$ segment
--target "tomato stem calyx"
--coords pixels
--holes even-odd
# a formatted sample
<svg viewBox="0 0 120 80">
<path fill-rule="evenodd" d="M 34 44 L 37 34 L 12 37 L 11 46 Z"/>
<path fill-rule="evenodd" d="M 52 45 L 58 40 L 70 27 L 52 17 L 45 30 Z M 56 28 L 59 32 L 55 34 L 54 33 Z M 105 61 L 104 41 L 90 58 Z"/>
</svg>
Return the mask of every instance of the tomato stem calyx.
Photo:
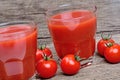
<svg viewBox="0 0 120 80">
<path fill-rule="evenodd" d="M 77 55 L 75 55 L 75 60 L 79 62 L 80 60 L 81 62 L 81 58 Z"/>
<path fill-rule="evenodd" d="M 107 45 L 105 46 L 109 47 L 113 46 L 113 43 L 110 42 L 105 44 Z"/>
<path fill-rule="evenodd" d="M 43 50 L 46 48 L 46 44 L 43 45 L 43 44 L 39 46 L 38 49 Z"/>
<path fill-rule="evenodd" d="M 78 55 L 80 54 L 80 50 L 76 52 L 78 53 L 75 54 L 75 60 L 79 62 L 85 60 L 85 58 L 82 58 Z"/>
<path fill-rule="evenodd" d="M 46 60 L 46 61 L 50 60 L 50 57 L 52 56 L 47 56 L 44 52 L 43 55 L 44 60 Z"/>
<path fill-rule="evenodd" d="M 101 37 L 103 40 L 107 40 L 111 39 L 112 35 L 111 37 L 111 34 L 109 34 L 105 35 L 102 31 Z"/>
</svg>

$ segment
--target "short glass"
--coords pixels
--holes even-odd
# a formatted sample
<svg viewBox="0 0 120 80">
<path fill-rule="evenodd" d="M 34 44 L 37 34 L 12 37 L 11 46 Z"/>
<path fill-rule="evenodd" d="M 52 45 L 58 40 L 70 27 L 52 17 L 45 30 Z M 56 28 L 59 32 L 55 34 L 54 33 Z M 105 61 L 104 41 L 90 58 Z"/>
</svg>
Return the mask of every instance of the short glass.
<svg viewBox="0 0 120 80">
<path fill-rule="evenodd" d="M 55 49 L 59 58 L 62 59 L 65 55 L 70 54 L 78 54 L 83 60 L 81 61 L 82 67 L 89 65 L 93 62 L 93 58 L 95 50 L 95 43 L 96 25 L 96 16 L 95 14 L 96 10 L 96 6 L 95 6 L 91 4 L 80 2 L 82 3 L 73 3 L 69 4 L 61 5 L 57 7 L 55 7 L 49 8 L 47 12 L 46 13 L 47 22 L 50 33 L 54 44 Z"/>
<path fill-rule="evenodd" d="M 14 22 L 2 23 L 0 25 L 0 80 L 27 80 L 31 78 L 35 73 L 35 55 L 37 48 L 37 27 L 35 23 L 28 21 L 18 21 Z"/>
</svg>

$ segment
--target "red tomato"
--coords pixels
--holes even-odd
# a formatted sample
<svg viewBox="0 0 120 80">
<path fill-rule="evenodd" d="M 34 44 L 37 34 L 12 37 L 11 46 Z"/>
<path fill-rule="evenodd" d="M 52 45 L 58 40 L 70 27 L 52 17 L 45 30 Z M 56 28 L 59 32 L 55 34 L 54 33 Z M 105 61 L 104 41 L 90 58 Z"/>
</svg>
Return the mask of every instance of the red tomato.
<svg viewBox="0 0 120 80">
<path fill-rule="evenodd" d="M 56 61 L 52 59 L 48 60 L 45 60 L 43 59 L 39 61 L 36 67 L 38 74 L 41 78 L 50 78 L 54 76 L 57 70 L 57 65 Z"/>
<path fill-rule="evenodd" d="M 42 51 L 38 49 L 37 48 L 36 57 L 36 62 L 38 62 L 38 61 L 43 59 L 44 56 Z"/>
<path fill-rule="evenodd" d="M 51 57 L 51 59 L 53 55 L 52 54 L 51 50 L 49 48 L 45 47 L 46 48 L 42 49 L 43 53 L 47 54 L 46 55 Z"/>
<path fill-rule="evenodd" d="M 98 41 L 97 48 L 99 55 L 104 56 L 104 52 L 107 47 L 106 44 L 109 42 L 114 43 L 114 40 L 110 38 L 112 37 L 108 37 L 111 35 L 109 35 L 106 37 L 103 36 L 103 34 L 101 35 L 102 39 Z"/>
<path fill-rule="evenodd" d="M 80 62 L 75 59 L 75 55 L 71 54 L 70 54 L 68 55 L 67 55 L 62 59 L 60 64 L 62 71 L 66 74 L 71 75 L 75 74 L 79 71 L 80 67 L 81 67 Z"/>
<path fill-rule="evenodd" d="M 45 55 L 51 58 L 53 57 L 52 53 L 50 49 L 45 46 L 47 45 L 42 45 L 42 47 L 41 45 L 39 49 L 37 49 L 36 56 L 36 62 L 37 62 L 45 57 L 43 56 Z"/>
<path fill-rule="evenodd" d="M 105 58 L 108 62 L 113 63 L 119 63 L 120 61 L 120 45 L 118 44 L 114 44 L 111 46 L 107 47 L 104 53 Z"/>
</svg>

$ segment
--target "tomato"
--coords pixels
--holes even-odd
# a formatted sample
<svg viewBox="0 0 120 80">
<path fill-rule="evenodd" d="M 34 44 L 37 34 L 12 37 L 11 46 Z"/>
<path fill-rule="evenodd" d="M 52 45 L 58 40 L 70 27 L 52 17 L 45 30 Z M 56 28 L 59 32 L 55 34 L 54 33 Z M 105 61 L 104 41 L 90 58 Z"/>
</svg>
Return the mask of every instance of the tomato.
<svg viewBox="0 0 120 80">
<path fill-rule="evenodd" d="M 51 58 L 53 57 L 52 53 L 50 49 L 45 46 L 47 45 L 41 45 L 43 46 L 39 46 L 41 47 L 37 49 L 36 56 L 36 62 L 37 62 L 42 59 L 43 59 L 44 54 L 45 55 Z"/>
<path fill-rule="evenodd" d="M 52 53 L 50 49 L 46 47 L 47 48 L 42 49 L 43 53 L 47 54 L 46 55 L 51 57 L 52 58 L 53 57 Z"/>
<path fill-rule="evenodd" d="M 104 52 L 105 59 L 109 62 L 112 63 L 119 63 L 120 61 L 120 45 L 118 44 L 112 44 L 110 47 L 108 44 L 108 46 Z M 111 44 L 111 43 L 110 42 L 110 44 Z"/>
<path fill-rule="evenodd" d="M 98 41 L 97 48 L 99 55 L 104 56 L 104 52 L 107 47 L 106 44 L 109 42 L 114 43 L 115 42 L 110 36 L 109 38 L 109 34 L 107 37 L 104 37 L 102 34 L 101 38 L 102 36 L 102 39 Z"/>
<path fill-rule="evenodd" d="M 67 55 L 62 59 L 60 64 L 61 68 L 61 69 L 65 74 L 72 75 L 77 73 L 81 67 L 81 66 L 80 62 L 75 59 L 78 59 L 74 56 L 76 55 L 70 54 Z"/>
<path fill-rule="evenodd" d="M 43 55 L 44 56 L 42 51 L 38 49 L 37 48 L 36 57 L 36 62 L 38 62 L 38 61 L 43 59 Z"/>
<path fill-rule="evenodd" d="M 37 63 L 37 64 L 36 68 L 39 76 L 42 78 L 49 78 L 53 77 L 56 73 L 57 69 L 57 64 L 55 60 L 51 59 L 43 59 L 41 60 Z"/>
</svg>

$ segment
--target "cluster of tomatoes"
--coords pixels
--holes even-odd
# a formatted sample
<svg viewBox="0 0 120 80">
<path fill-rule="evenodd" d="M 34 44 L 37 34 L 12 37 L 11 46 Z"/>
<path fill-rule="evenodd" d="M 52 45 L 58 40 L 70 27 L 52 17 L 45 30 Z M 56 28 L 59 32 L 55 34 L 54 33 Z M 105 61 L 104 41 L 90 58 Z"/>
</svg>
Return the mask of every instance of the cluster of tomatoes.
<svg viewBox="0 0 120 80">
<path fill-rule="evenodd" d="M 50 78 L 54 76 L 56 74 L 58 66 L 56 61 L 54 60 L 51 50 L 44 45 L 43 45 L 39 48 L 38 49 L 36 53 L 36 69 L 39 76 L 39 77 L 44 78 Z M 120 63 L 120 45 L 113 40 L 110 35 L 106 36 L 105 37 L 102 33 L 102 39 L 98 41 L 97 45 L 97 49 L 99 54 L 100 55 L 105 58 L 108 62 L 113 63 Z M 71 54 L 66 55 L 64 58 L 63 57 L 60 61 L 60 67 L 63 73 L 68 75 L 72 75 L 77 73 L 80 69 L 81 67 L 80 60 L 83 60 L 76 54 L 77 55 Z"/>
<path fill-rule="evenodd" d="M 98 41 L 97 48 L 99 55 L 100 55 L 106 59 L 109 63 L 119 63 L 120 61 L 120 45 L 119 44 L 115 42 L 115 40 L 110 37 L 112 36 L 108 34 L 107 36 L 103 34 L 101 35 L 102 39 Z"/>
<path fill-rule="evenodd" d="M 56 74 L 57 70 L 57 66 L 58 68 L 57 63 L 53 58 L 53 56 L 51 50 L 44 45 L 43 45 L 37 50 L 36 55 L 36 69 L 39 76 L 39 77 L 44 78 L 50 78 L 52 77 Z M 66 55 L 62 60 L 61 58 L 60 64 L 61 70 L 62 70 L 64 74 L 71 75 L 75 74 L 79 71 L 81 67 L 80 60 L 81 60 L 79 56 L 77 55 L 70 54 Z"/>
</svg>

